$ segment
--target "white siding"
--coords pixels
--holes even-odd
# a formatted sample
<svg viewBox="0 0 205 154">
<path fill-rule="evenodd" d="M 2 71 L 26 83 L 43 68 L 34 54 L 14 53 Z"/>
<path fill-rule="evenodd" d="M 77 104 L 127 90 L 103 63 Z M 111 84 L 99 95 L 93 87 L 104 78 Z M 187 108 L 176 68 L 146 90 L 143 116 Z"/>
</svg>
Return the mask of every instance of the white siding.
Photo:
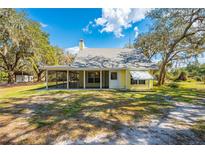
<svg viewBox="0 0 205 154">
<path fill-rule="evenodd" d="M 33 76 L 25 75 L 16 75 L 16 82 L 32 82 L 33 80 Z"/>
</svg>

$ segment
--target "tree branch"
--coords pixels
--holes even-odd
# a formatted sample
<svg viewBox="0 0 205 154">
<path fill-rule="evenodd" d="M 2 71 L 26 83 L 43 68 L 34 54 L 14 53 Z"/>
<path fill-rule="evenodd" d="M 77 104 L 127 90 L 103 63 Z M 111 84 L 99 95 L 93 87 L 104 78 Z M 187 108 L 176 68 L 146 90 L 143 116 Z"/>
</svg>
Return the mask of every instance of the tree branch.
<svg viewBox="0 0 205 154">
<path fill-rule="evenodd" d="M 7 62 L 6 58 L 4 54 L 0 53 L 1 57 L 2 57 L 3 61 L 5 64 L 7 68 L 6 70 L 9 70 L 9 64 Z"/>
<path fill-rule="evenodd" d="M 6 67 L 2 66 L 0 66 L 0 68 L 4 68 L 2 69 L 7 70 Z"/>
<path fill-rule="evenodd" d="M 19 60 L 20 59 L 19 52 L 17 52 L 15 56 L 15 61 L 13 67 L 12 65 L 12 70 L 16 67 Z"/>
<path fill-rule="evenodd" d="M 182 36 L 175 40 L 172 46 L 171 47 L 170 51 L 171 53 L 177 44 L 178 43 L 186 37 L 191 36 L 189 35 L 193 35 L 197 32 L 198 32 L 197 30 L 194 34 L 194 32 L 189 34 L 187 34 L 188 30 L 190 29 L 194 22 L 202 18 L 204 19 L 204 17 L 199 16 L 194 19 L 193 20 L 194 15 L 200 11 L 200 9 L 199 9 L 195 12 L 194 12 L 190 18 L 189 24 L 188 24 L 183 33 Z"/>
</svg>

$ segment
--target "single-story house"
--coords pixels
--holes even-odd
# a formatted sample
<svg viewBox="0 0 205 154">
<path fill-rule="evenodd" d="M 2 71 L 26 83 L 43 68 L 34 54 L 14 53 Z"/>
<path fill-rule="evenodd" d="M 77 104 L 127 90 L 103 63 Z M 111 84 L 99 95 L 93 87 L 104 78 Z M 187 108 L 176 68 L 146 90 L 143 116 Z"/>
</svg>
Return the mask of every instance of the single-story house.
<svg viewBox="0 0 205 154">
<path fill-rule="evenodd" d="M 153 82 L 154 78 L 151 74 L 152 70 L 157 70 L 157 65 L 151 62 L 140 52 L 135 49 L 125 48 L 84 48 L 84 41 L 80 39 L 79 47 L 79 51 L 74 60 L 72 64 L 68 65 L 49 66 L 45 66 L 41 67 L 46 71 L 46 87 L 47 89 L 51 87 L 58 88 L 63 88 L 72 89 L 76 88 L 78 89 L 83 88 L 81 89 L 91 88 L 95 89 L 97 88 L 101 89 L 105 88 L 114 89 L 144 89 L 153 87 Z"/>
<path fill-rule="evenodd" d="M 33 75 L 32 75 L 29 73 L 22 71 L 18 71 L 14 73 L 15 77 L 15 82 L 19 83 L 24 82 L 33 82 Z"/>
</svg>

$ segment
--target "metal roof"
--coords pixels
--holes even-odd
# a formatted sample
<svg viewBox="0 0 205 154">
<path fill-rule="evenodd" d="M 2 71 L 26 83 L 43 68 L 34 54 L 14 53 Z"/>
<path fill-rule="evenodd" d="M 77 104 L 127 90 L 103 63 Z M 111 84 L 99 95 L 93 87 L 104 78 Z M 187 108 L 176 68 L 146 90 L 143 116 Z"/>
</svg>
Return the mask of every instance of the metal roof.
<svg viewBox="0 0 205 154">
<path fill-rule="evenodd" d="M 71 65 L 67 65 L 47 66 L 42 66 L 41 69 L 45 69 L 52 70 L 56 69 L 59 70 L 86 70 L 111 69 L 121 69 L 142 70 L 151 70 L 158 69 L 157 65 L 156 64 L 149 61 L 144 55 L 144 54 L 135 49 L 123 48 L 83 48 L 85 49 L 79 51 L 75 58 L 73 63 Z"/>
<path fill-rule="evenodd" d="M 150 72 L 144 71 L 130 71 L 130 73 L 133 79 L 136 80 L 152 80 L 155 78 L 150 74 L 148 73 Z"/>
<path fill-rule="evenodd" d="M 152 63 L 140 52 L 135 49 L 123 48 L 84 48 L 83 50 L 79 51 L 74 61 L 71 65 L 72 68 L 134 68 L 138 67 L 150 69 L 157 69 L 157 68 L 156 64 Z"/>
</svg>

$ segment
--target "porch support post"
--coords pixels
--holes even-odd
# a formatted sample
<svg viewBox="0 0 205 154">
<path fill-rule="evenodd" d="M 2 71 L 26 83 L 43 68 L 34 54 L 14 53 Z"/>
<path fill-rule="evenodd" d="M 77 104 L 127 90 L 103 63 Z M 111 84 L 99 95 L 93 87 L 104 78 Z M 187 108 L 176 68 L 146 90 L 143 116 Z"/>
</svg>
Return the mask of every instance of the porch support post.
<svg viewBox="0 0 205 154">
<path fill-rule="evenodd" d="M 69 89 L 69 70 L 67 70 L 67 89 Z"/>
<path fill-rule="evenodd" d="M 84 90 L 86 87 L 86 80 L 85 76 L 86 74 L 84 69 L 83 74 L 83 75 L 84 80 L 83 85 Z"/>
<path fill-rule="evenodd" d="M 56 89 L 57 87 L 57 82 L 58 84 L 57 77 L 57 71 L 55 71 L 56 75 Z"/>
<path fill-rule="evenodd" d="M 100 89 L 102 89 L 102 70 L 100 70 Z"/>
<path fill-rule="evenodd" d="M 148 88 L 150 88 L 150 80 L 146 80 L 148 81 Z M 145 82 L 146 82 L 146 81 L 145 80 Z"/>
<path fill-rule="evenodd" d="M 109 71 L 109 89 L 110 87 L 110 80 L 111 76 L 110 69 Z"/>
<path fill-rule="evenodd" d="M 48 89 L 48 70 L 46 70 L 46 89 Z"/>
<path fill-rule="evenodd" d="M 128 77 L 127 69 L 124 71 L 126 71 L 125 74 L 125 89 L 127 89 Z"/>
</svg>

